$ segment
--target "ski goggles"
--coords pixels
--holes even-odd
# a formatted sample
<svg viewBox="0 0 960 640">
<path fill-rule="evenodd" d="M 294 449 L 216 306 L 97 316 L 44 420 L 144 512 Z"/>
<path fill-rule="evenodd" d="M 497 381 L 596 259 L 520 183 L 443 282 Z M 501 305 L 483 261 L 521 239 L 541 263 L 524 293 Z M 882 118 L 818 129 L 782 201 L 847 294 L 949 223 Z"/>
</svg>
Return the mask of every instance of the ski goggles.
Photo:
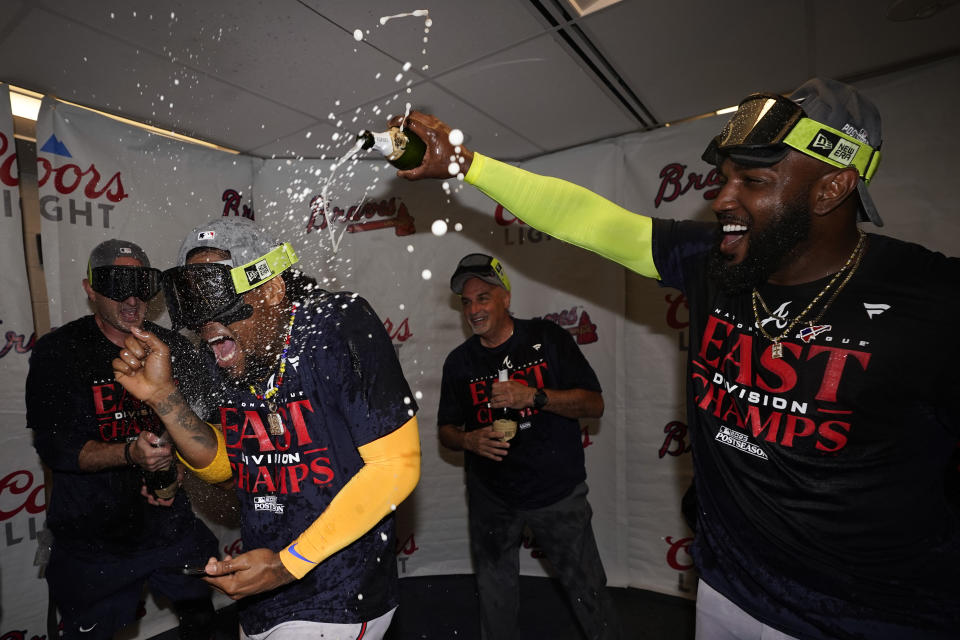
<svg viewBox="0 0 960 640">
<path fill-rule="evenodd" d="M 475 277 L 494 285 L 503 287 L 508 293 L 511 289 L 510 282 L 501 264 L 497 259 L 485 254 L 475 253 L 466 256 L 459 262 L 457 268 L 451 278 L 450 285 L 454 293 L 460 294 L 466 281 L 471 278 Z"/>
<path fill-rule="evenodd" d="M 808 118 L 801 106 L 785 97 L 774 94 L 756 93 L 744 99 L 721 133 L 711 141 L 702 156 L 703 160 L 716 166 L 724 155 L 744 164 L 773 164 L 781 160 L 790 148 L 839 168 L 854 167 L 865 183 L 869 183 L 879 166 L 880 151 L 850 135 Z"/>
<path fill-rule="evenodd" d="M 157 268 L 126 266 L 108 265 L 89 269 L 88 274 L 88 280 L 93 290 L 115 301 L 121 302 L 131 297 L 136 297 L 145 302 L 153 298 L 159 291 L 161 287 L 161 273 Z"/>
<path fill-rule="evenodd" d="M 221 263 L 195 263 L 169 269 L 163 273 L 163 287 L 170 317 L 174 330 L 185 327 L 197 332 L 206 322 L 216 322 L 226 325 L 251 317 L 254 308 L 243 300 L 243 294 L 275 277 L 299 260 L 289 243 L 285 243 L 263 256 L 244 265 L 236 267 Z"/>
</svg>

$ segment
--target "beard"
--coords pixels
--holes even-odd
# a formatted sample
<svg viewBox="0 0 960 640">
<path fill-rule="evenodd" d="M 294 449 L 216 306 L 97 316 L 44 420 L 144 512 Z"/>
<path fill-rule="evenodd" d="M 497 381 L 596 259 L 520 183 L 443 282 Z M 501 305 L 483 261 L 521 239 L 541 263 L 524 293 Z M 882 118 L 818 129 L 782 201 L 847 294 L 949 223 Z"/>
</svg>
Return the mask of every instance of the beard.
<svg viewBox="0 0 960 640">
<path fill-rule="evenodd" d="M 765 226 L 758 229 L 752 227 L 746 257 L 739 264 L 730 264 L 731 257 L 722 253 L 719 247 L 719 240 L 713 247 L 708 258 L 708 273 L 726 295 L 735 295 L 751 291 L 764 282 L 783 265 L 797 246 L 809 237 L 812 217 L 801 197 L 792 202 L 782 204 L 773 214 Z"/>
</svg>

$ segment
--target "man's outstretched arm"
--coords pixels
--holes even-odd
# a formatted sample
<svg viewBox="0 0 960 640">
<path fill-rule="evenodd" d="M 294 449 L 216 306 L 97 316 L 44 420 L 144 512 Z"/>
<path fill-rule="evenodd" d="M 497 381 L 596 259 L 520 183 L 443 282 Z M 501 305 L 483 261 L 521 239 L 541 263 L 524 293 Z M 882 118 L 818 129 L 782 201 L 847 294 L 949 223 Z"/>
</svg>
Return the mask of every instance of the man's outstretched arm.
<svg viewBox="0 0 960 640">
<path fill-rule="evenodd" d="M 427 150 L 421 167 L 398 172 L 398 176 L 414 180 L 427 178 L 450 179 L 450 158 L 456 158 L 465 179 L 528 224 L 561 240 L 589 250 L 618 263 L 641 275 L 660 279 L 652 256 L 652 219 L 629 211 L 595 193 L 567 181 L 532 173 L 492 159 L 461 146 L 452 145 L 449 140 L 450 127 L 430 114 L 411 112 L 404 124 L 426 142 Z M 399 124 L 399 119 L 393 119 L 390 124 Z"/>
</svg>

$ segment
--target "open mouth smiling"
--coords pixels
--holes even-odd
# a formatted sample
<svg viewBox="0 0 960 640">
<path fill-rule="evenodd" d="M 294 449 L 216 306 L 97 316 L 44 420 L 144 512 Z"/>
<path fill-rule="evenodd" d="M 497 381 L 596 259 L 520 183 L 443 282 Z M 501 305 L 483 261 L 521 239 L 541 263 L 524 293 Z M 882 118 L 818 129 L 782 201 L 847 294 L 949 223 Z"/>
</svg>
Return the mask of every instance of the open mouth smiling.
<svg viewBox="0 0 960 640">
<path fill-rule="evenodd" d="M 237 356 L 237 346 L 235 341 L 227 336 L 220 335 L 211 338 L 206 341 L 207 345 L 215 355 L 218 367 L 228 367 L 232 365 Z"/>
</svg>

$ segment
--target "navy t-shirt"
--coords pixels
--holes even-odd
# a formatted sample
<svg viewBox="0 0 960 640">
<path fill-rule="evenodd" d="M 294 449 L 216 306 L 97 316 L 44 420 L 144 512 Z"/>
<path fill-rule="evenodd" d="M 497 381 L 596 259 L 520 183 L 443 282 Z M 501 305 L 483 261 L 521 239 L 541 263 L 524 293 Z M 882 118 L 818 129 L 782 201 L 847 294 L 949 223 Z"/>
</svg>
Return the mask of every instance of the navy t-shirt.
<svg viewBox="0 0 960 640">
<path fill-rule="evenodd" d="M 267 401 L 257 399 L 245 385 L 229 385 L 229 401 L 220 408 L 218 421 L 222 427 L 242 509 L 242 537 L 245 550 L 265 547 L 278 552 L 308 528 L 363 465 L 358 448 L 390 433 L 409 421 L 418 409 L 404 377 L 393 346 L 378 317 L 363 298 L 351 293 L 322 294 L 300 305 L 296 315 L 282 384 L 273 399 L 286 431 L 280 436 L 269 434 Z M 352 544 L 328 558 L 301 579 L 276 590 L 240 600 L 240 621 L 246 634 L 260 633 L 286 620 L 309 620 L 352 624 L 373 619 L 398 604 L 394 520 L 391 514 Z M 272 376 L 257 391 L 273 386 Z"/>
<path fill-rule="evenodd" d="M 142 472 L 136 467 L 115 467 L 95 472 L 80 471 L 78 464 L 79 452 L 88 441 L 119 443 L 145 429 L 160 433 L 164 428 L 154 411 L 132 396 L 115 380 L 111 363 L 121 350 L 102 334 L 92 315 L 79 318 L 38 339 L 32 351 L 26 385 L 27 426 L 34 430 L 34 444 L 42 460 L 53 472 L 53 487 L 46 521 L 59 546 L 70 548 L 73 553 L 95 556 L 99 553 L 128 554 L 167 544 L 206 529 L 193 514 L 184 491 L 179 491 L 172 507 L 153 507 L 141 496 Z M 196 374 L 204 369 L 198 352 L 180 335 L 148 322 L 144 328 L 155 333 L 171 347 L 174 375 L 187 398 L 205 388 L 205 381 Z"/>
<path fill-rule="evenodd" d="M 499 370 L 507 369 L 510 379 L 538 388 L 557 389 L 579 388 L 599 392 L 601 388 L 596 376 L 568 331 L 549 321 L 514 319 L 514 333 L 506 342 L 492 349 L 483 347 L 478 336 L 472 336 L 450 353 L 444 363 L 437 425 L 453 424 L 469 431 L 491 425 L 495 417 L 488 405 L 492 383 L 498 380 Z M 525 409 L 507 455 L 499 462 L 465 451 L 465 463 L 469 481 L 478 481 L 507 503 L 518 508 L 535 508 L 552 504 L 568 495 L 586 477 L 581 433 L 579 421 L 544 410 Z"/>
<path fill-rule="evenodd" d="M 782 339 L 783 358 L 772 358 L 771 343 L 757 328 L 750 294 L 724 295 L 707 273 L 705 253 L 713 241 L 716 225 L 658 220 L 654 221 L 653 254 L 663 284 L 683 290 L 691 307 L 688 408 L 699 509 L 694 555 L 704 580 L 757 618 L 797 638 L 846 638 L 881 639 L 958 637 L 960 623 L 960 532 L 944 492 L 945 468 L 960 436 L 960 385 L 954 369 L 960 358 L 960 343 L 948 338 L 960 310 L 960 261 L 908 243 L 870 233 L 860 267 L 807 336 L 798 334 L 803 323 Z M 771 313 L 759 317 L 769 335 L 778 336 L 828 282 L 829 278 L 797 286 L 762 285 L 758 290 Z"/>
</svg>

